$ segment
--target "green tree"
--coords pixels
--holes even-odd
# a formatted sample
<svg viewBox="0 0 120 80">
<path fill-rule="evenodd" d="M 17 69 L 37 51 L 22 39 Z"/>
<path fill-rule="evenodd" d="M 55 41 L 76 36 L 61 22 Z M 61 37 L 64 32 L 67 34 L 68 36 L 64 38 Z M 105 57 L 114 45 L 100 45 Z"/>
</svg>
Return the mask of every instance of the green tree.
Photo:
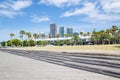
<svg viewBox="0 0 120 80">
<path fill-rule="evenodd" d="M 39 35 L 35 33 L 33 35 L 35 42 L 35 46 L 36 44 L 37 46 L 36 41 L 39 37 Z"/>
<path fill-rule="evenodd" d="M 83 36 L 85 34 L 82 32 L 80 32 L 80 35 Z"/>
<path fill-rule="evenodd" d="M 91 38 L 91 42 L 95 43 L 93 44 L 98 44 L 98 35 L 99 37 L 98 32 L 97 33 L 95 27 L 92 32 Z M 96 37 L 97 37 L 97 38 L 96 39 Z"/>
<path fill-rule="evenodd" d="M 28 46 L 28 40 L 24 40 L 23 42 L 23 46 Z"/>
<path fill-rule="evenodd" d="M 62 40 L 61 40 L 59 45 L 62 46 L 64 45 L 64 41 Z"/>
<path fill-rule="evenodd" d="M 10 33 L 11 41 L 15 35 L 14 33 Z"/>
<path fill-rule="evenodd" d="M 28 39 L 29 40 L 30 40 L 32 36 L 30 32 L 27 32 L 25 33 Z"/>
<path fill-rule="evenodd" d="M 14 33 L 10 33 L 11 39 L 12 40 L 15 35 Z M 7 42 L 7 43 L 12 46 L 12 42 L 11 45 L 10 42 Z"/>
<path fill-rule="evenodd" d="M 29 40 L 28 42 L 30 46 L 35 46 L 34 41 L 35 40 Z"/>
<path fill-rule="evenodd" d="M 116 33 L 118 30 L 118 26 L 113 25 L 111 29 L 111 33 L 113 38 L 113 43 L 116 44 L 116 40 L 115 37 Z"/>
<path fill-rule="evenodd" d="M 7 46 L 12 46 L 12 41 L 10 40 L 7 41 Z"/>
<path fill-rule="evenodd" d="M 1 41 L 1 46 L 5 47 L 6 46 L 6 42 L 4 40 L 2 43 Z"/>
<path fill-rule="evenodd" d="M 64 35 L 66 38 L 69 37 L 69 34 L 64 34 Z"/>
<path fill-rule="evenodd" d="M 56 37 L 59 38 L 60 36 L 60 34 L 57 34 Z"/>
<path fill-rule="evenodd" d="M 16 46 L 20 45 L 21 41 L 18 39 L 13 39 L 12 42 L 13 45 Z"/>
<path fill-rule="evenodd" d="M 82 32 L 80 32 L 81 37 L 85 36 L 84 35 L 84 33 Z M 83 39 L 82 41 L 82 46 L 83 44 Z"/>
<path fill-rule="evenodd" d="M 84 38 L 88 35 L 84 33 L 84 35 L 83 33 Z"/>
<path fill-rule="evenodd" d="M 45 37 L 45 34 L 43 32 L 41 35 L 42 39 L 46 38 Z"/>
<path fill-rule="evenodd" d="M 108 42 L 109 45 L 112 39 L 111 32 L 111 31 L 112 30 L 108 29 L 106 31 L 106 38 Z"/>
<path fill-rule="evenodd" d="M 87 32 L 87 36 L 90 36 L 90 32 Z"/>
<path fill-rule="evenodd" d="M 113 37 L 118 29 L 118 26 L 112 26 L 112 31 Z"/>
<path fill-rule="evenodd" d="M 42 45 L 42 41 L 37 41 L 37 45 L 39 46 Z"/>
<path fill-rule="evenodd" d="M 73 34 L 74 45 L 77 45 L 79 41 L 79 35 L 75 34 Z"/>
<path fill-rule="evenodd" d="M 102 42 L 103 45 L 105 41 L 105 38 L 106 34 L 104 30 L 100 30 L 99 33 L 101 42 Z"/>
<path fill-rule="evenodd" d="M 42 41 L 42 45 L 45 46 L 49 44 L 49 42 L 47 41 Z"/>
<path fill-rule="evenodd" d="M 26 31 L 22 30 L 19 32 L 20 36 L 20 37 L 22 41 L 22 48 L 23 46 L 23 37 L 25 33 L 25 32 Z"/>
<path fill-rule="evenodd" d="M 26 35 L 28 39 L 27 42 L 29 47 L 30 45 L 28 41 L 31 39 L 32 35 L 30 32 L 26 32 Z M 26 41 L 25 40 L 24 45 L 26 45 Z"/>
<path fill-rule="evenodd" d="M 34 32 L 33 36 L 36 42 L 36 39 L 38 39 L 38 35 L 35 33 Z"/>
<path fill-rule="evenodd" d="M 43 38 L 42 37 L 42 33 L 39 33 L 39 39 Z"/>
<path fill-rule="evenodd" d="M 117 33 L 115 35 L 115 39 L 116 39 L 118 44 L 120 44 L 120 28 Z"/>
</svg>

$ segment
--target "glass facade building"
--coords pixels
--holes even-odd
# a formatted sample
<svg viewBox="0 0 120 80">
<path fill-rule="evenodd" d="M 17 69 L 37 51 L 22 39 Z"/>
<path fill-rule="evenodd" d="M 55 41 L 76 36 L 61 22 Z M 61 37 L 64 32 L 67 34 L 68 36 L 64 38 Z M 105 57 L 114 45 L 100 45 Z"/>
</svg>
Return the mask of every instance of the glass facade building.
<svg viewBox="0 0 120 80">
<path fill-rule="evenodd" d="M 64 37 L 64 27 L 59 27 L 59 31 L 60 37 Z"/>
<path fill-rule="evenodd" d="M 69 37 L 72 37 L 73 33 L 73 28 L 67 28 L 67 34 L 69 34 Z"/>
<path fill-rule="evenodd" d="M 51 38 L 56 38 L 57 31 L 57 27 L 55 23 L 51 24 L 50 25 L 50 34 Z"/>
</svg>

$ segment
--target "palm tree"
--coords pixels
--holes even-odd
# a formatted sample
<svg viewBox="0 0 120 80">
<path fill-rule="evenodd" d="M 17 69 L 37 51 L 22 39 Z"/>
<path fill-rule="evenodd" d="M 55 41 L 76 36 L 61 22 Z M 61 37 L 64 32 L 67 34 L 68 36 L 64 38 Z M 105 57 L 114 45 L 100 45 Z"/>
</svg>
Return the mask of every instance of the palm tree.
<svg viewBox="0 0 120 80">
<path fill-rule="evenodd" d="M 80 32 L 81 37 L 82 37 L 83 37 L 84 33 L 82 32 Z M 82 46 L 83 44 L 83 39 L 81 38 L 82 40 L 81 39 L 82 42 Z"/>
<path fill-rule="evenodd" d="M 118 44 L 120 44 L 120 28 L 115 35 L 115 39 L 116 39 Z"/>
<path fill-rule="evenodd" d="M 26 33 L 24 32 L 26 31 L 22 30 L 19 32 L 20 36 L 20 37 L 22 41 L 22 48 L 23 46 L 23 35 Z"/>
<path fill-rule="evenodd" d="M 13 46 L 12 42 L 13 38 L 15 35 L 14 33 L 10 33 L 11 39 L 11 46 Z"/>
<path fill-rule="evenodd" d="M 74 45 L 75 44 L 76 46 L 79 40 L 79 35 L 75 34 L 73 34 Z"/>
<path fill-rule="evenodd" d="M 28 40 L 30 40 L 32 36 L 30 32 L 26 32 L 26 37 L 27 35 Z"/>
<path fill-rule="evenodd" d="M 69 37 L 69 34 L 64 34 L 64 35 L 66 38 Z"/>
<path fill-rule="evenodd" d="M 87 36 L 90 36 L 91 33 L 89 32 L 87 32 Z M 90 43 L 90 38 L 88 40 Z"/>
<path fill-rule="evenodd" d="M 60 34 L 57 34 L 56 37 L 59 38 L 60 36 Z"/>
<path fill-rule="evenodd" d="M 88 35 L 84 33 L 84 35 L 83 33 L 84 38 Z"/>
<path fill-rule="evenodd" d="M 110 36 L 111 30 L 112 29 L 107 29 L 106 31 L 106 35 L 108 43 L 109 45 L 111 41 L 111 34 Z"/>
<path fill-rule="evenodd" d="M 20 34 L 19 38 L 22 39 L 22 36 Z"/>
<path fill-rule="evenodd" d="M 39 39 L 43 38 L 42 37 L 42 33 L 39 33 Z"/>
<path fill-rule="evenodd" d="M 21 36 L 21 37 L 23 41 L 23 36 L 25 33 L 24 29 L 23 31 L 22 29 L 19 33 Z"/>
<path fill-rule="evenodd" d="M 12 40 L 15 35 L 14 33 L 10 33 L 11 39 Z"/>
<path fill-rule="evenodd" d="M 82 32 L 80 32 L 80 35 L 83 36 L 85 34 Z"/>
<path fill-rule="evenodd" d="M 42 39 L 44 39 L 46 35 L 43 33 L 41 35 Z"/>
<path fill-rule="evenodd" d="M 39 37 L 39 35 L 35 33 L 33 35 L 35 42 L 35 46 L 36 44 L 36 39 L 40 38 Z"/>
<path fill-rule="evenodd" d="M 114 33 L 118 30 L 118 26 L 112 26 L 112 29 Z"/>
<path fill-rule="evenodd" d="M 87 36 L 90 36 L 90 32 L 87 32 Z"/>
<path fill-rule="evenodd" d="M 38 39 L 38 34 L 34 33 L 33 35 L 34 39 Z"/>
<path fill-rule="evenodd" d="M 27 43 L 28 41 L 28 46 L 30 46 L 29 40 L 30 40 L 32 36 L 30 32 L 26 32 L 26 35 L 28 39 Z"/>
<path fill-rule="evenodd" d="M 48 37 L 49 36 L 50 39 L 52 37 L 50 33 L 49 33 Z"/>
<path fill-rule="evenodd" d="M 84 42 L 86 45 L 87 41 L 86 43 L 86 38 L 87 34 L 85 32 L 83 35 L 85 40 Z"/>
<path fill-rule="evenodd" d="M 106 32 L 104 30 L 100 30 L 102 31 L 99 31 L 102 43 L 103 45 L 105 42 L 107 33 L 106 35 Z"/>
<path fill-rule="evenodd" d="M 95 31 L 95 29 L 92 33 L 92 34 L 91 38 L 94 43 L 94 44 L 98 44 L 99 40 L 99 37 L 100 33 Z"/>
<path fill-rule="evenodd" d="M 106 31 L 107 34 L 110 34 L 111 32 L 110 28 L 109 30 L 108 28 Z"/>
<path fill-rule="evenodd" d="M 118 26 L 114 26 L 116 25 L 112 26 L 111 31 L 113 39 L 113 43 L 116 44 L 116 42 L 115 35 L 118 29 Z"/>
</svg>

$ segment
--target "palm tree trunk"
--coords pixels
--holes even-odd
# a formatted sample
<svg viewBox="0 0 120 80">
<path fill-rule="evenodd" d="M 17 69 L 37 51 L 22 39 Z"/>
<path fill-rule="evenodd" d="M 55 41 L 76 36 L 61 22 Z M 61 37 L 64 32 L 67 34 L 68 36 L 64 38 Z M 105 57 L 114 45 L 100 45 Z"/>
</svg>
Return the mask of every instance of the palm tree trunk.
<svg viewBox="0 0 120 80">
<path fill-rule="evenodd" d="M 37 42 L 35 38 L 35 43 L 34 41 L 35 46 L 37 46 Z"/>
<path fill-rule="evenodd" d="M 27 42 L 28 42 L 28 47 L 30 47 L 29 39 L 30 40 L 29 38 Z"/>
<path fill-rule="evenodd" d="M 22 48 L 23 46 L 23 34 L 21 40 L 22 38 Z"/>
<path fill-rule="evenodd" d="M 108 40 L 108 44 L 110 45 L 110 40 Z"/>
</svg>

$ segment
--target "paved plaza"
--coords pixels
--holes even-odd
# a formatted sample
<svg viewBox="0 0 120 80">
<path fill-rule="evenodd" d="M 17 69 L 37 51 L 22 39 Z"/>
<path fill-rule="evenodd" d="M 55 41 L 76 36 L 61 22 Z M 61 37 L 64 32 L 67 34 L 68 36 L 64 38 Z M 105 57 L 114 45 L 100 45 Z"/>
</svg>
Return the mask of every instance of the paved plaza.
<svg viewBox="0 0 120 80">
<path fill-rule="evenodd" d="M 0 80 L 119 80 L 119 78 L 116 78 L 100 74 L 90 72 L 82 70 L 79 70 L 71 68 L 66 67 L 53 64 L 51 64 L 49 63 L 36 60 L 24 57 L 11 54 L 3 52 L 0 52 Z"/>
</svg>

